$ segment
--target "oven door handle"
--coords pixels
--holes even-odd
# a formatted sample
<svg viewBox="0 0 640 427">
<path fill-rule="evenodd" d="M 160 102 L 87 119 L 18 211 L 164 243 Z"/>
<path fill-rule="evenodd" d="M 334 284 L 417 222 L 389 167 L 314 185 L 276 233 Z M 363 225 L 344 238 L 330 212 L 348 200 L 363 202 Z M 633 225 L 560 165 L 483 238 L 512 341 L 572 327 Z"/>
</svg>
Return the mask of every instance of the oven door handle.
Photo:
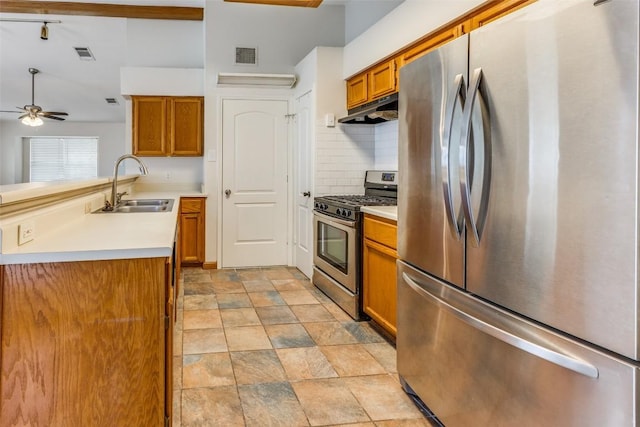
<svg viewBox="0 0 640 427">
<path fill-rule="evenodd" d="M 342 225 L 346 227 L 352 228 L 356 228 L 355 227 L 356 222 L 351 220 L 344 220 L 327 215 L 314 210 L 314 214 L 318 219 L 324 221 L 322 222 L 327 222 L 330 224 L 337 224 Z"/>
</svg>

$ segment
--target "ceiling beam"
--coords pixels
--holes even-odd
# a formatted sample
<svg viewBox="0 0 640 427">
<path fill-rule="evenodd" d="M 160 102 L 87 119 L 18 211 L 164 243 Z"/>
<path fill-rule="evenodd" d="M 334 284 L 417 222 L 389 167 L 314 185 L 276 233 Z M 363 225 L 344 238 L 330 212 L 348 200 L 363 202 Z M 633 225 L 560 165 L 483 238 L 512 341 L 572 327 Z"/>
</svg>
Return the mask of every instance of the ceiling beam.
<svg viewBox="0 0 640 427">
<path fill-rule="evenodd" d="M 274 5 L 287 6 L 310 7 L 317 8 L 322 2 L 322 0 L 225 0 L 223 1 L 230 2 L 248 3 L 255 4 Z"/>
<path fill-rule="evenodd" d="M 2 0 L 0 4 L 0 13 L 19 13 L 65 15 L 97 16 L 108 17 L 150 19 L 185 20 L 203 21 L 203 8 L 193 7 L 145 6 L 135 5 L 107 4 L 67 2 L 45 1 Z"/>
</svg>

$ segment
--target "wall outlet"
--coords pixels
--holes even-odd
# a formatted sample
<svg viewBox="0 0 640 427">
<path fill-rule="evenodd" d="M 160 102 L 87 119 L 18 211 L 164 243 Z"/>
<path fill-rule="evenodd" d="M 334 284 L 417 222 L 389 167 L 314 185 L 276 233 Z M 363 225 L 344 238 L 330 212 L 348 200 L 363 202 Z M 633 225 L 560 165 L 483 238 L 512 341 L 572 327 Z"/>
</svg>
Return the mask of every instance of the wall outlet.
<svg viewBox="0 0 640 427">
<path fill-rule="evenodd" d="M 35 221 L 28 221 L 18 225 L 18 245 L 22 245 L 30 241 L 34 240 L 35 236 Z"/>
<path fill-rule="evenodd" d="M 335 127 L 335 115 L 332 113 L 328 113 L 326 114 L 325 115 L 325 126 L 328 127 Z"/>
</svg>

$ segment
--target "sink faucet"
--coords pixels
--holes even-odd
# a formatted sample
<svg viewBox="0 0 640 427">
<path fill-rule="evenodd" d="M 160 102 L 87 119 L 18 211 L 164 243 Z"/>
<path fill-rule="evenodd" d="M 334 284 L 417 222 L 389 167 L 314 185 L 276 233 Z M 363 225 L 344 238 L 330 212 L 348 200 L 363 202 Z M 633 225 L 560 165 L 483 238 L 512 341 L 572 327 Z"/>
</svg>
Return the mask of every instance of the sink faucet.
<svg viewBox="0 0 640 427">
<path fill-rule="evenodd" d="M 122 194 L 117 193 L 117 187 L 118 169 L 121 162 L 128 158 L 135 160 L 138 162 L 141 175 L 148 175 L 148 170 L 145 164 L 137 157 L 131 154 L 125 154 L 118 158 L 115 164 L 112 185 L 112 189 L 110 199 L 111 200 L 105 201 L 105 208 L 102 210 L 113 210 L 116 205 L 120 203 L 120 199 L 124 193 Z"/>
</svg>

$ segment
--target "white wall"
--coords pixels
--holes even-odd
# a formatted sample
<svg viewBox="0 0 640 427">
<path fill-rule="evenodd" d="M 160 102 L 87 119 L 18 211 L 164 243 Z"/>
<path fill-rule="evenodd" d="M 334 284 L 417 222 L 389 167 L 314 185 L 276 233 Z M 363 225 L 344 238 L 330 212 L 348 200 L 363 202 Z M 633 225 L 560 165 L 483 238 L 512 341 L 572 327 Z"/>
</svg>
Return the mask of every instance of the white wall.
<svg viewBox="0 0 640 427">
<path fill-rule="evenodd" d="M 207 73 L 214 75 L 218 72 L 244 72 L 289 73 L 293 72 L 295 65 L 299 62 L 316 46 L 344 46 L 345 36 L 344 6 L 325 6 L 317 8 L 284 7 L 226 2 L 219 0 L 208 0 L 205 9 Z M 258 65 L 235 65 L 235 47 L 258 47 Z"/>
<path fill-rule="evenodd" d="M 354 1 L 350 2 L 345 5 L 345 42 L 348 43 L 361 34 L 393 9 L 405 0 L 369 0 L 367 1 Z"/>
<path fill-rule="evenodd" d="M 484 0 L 406 0 L 371 27 L 345 46 L 343 77 L 348 78 L 394 52 L 410 44 L 416 40 L 484 2 Z"/>
<path fill-rule="evenodd" d="M 45 125 L 38 127 L 29 127 L 16 120 L 11 122 L 7 121 L 0 122 L 0 184 L 4 185 L 22 182 L 22 138 L 34 136 L 47 137 L 74 136 L 99 137 L 98 150 L 98 176 L 111 176 L 115 162 L 122 153 L 131 151 L 125 141 L 125 124 L 121 123 L 57 122 L 47 121 Z"/>
</svg>

